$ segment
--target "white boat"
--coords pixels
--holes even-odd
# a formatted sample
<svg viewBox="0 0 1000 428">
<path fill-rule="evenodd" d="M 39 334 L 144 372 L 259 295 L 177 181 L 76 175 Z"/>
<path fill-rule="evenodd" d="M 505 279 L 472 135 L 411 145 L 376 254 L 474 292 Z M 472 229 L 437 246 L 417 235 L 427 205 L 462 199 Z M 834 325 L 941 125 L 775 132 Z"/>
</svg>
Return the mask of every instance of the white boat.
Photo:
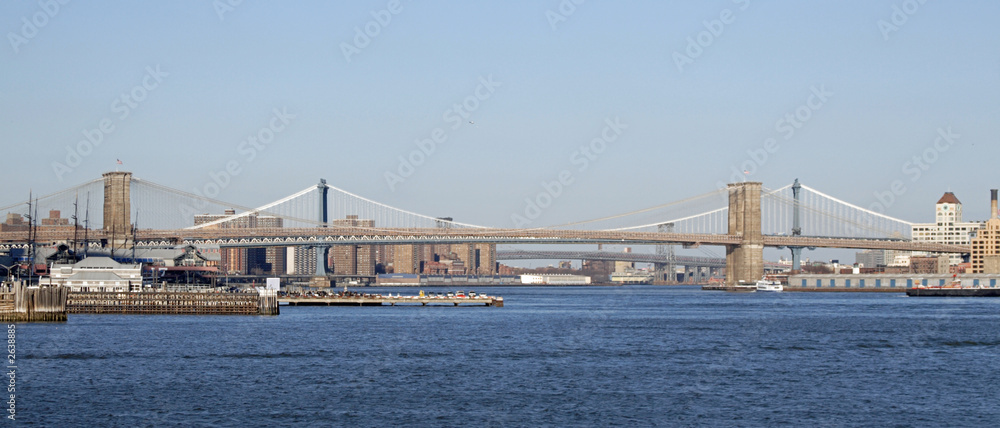
<svg viewBox="0 0 1000 428">
<path fill-rule="evenodd" d="M 765 277 L 756 282 L 756 291 L 761 292 L 779 292 L 783 291 L 783 285 L 778 281 L 769 281 Z"/>
</svg>

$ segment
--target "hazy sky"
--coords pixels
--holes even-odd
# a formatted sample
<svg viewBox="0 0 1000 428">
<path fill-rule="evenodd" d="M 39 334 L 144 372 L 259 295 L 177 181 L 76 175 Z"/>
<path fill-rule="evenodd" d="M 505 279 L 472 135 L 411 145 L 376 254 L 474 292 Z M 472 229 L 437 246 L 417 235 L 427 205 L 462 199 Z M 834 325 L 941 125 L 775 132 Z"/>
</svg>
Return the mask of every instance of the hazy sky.
<svg viewBox="0 0 1000 428">
<path fill-rule="evenodd" d="M 797 178 L 816 189 L 866 207 L 879 201 L 874 194 L 897 191 L 886 213 L 912 221 L 932 221 L 933 203 L 949 188 L 964 202 L 967 220 L 988 217 L 988 188 L 1000 186 L 997 172 L 1000 98 L 1000 1 L 814 1 L 416 1 L 286 2 L 253 0 L 49 2 L 0 2 L 0 27 L 7 42 L 0 47 L 0 138 L 3 142 L 3 205 L 25 199 L 29 187 L 43 194 L 99 177 L 120 159 L 135 176 L 188 191 L 202 189 L 230 165 L 237 172 L 216 198 L 254 207 L 326 179 L 331 184 L 393 206 L 477 224 L 513 227 L 511 217 L 565 170 L 573 181 L 531 225 L 556 224 L 634 210 L 708 192 L 749 170 L 749 178 L 776 189 Z M 421 161 L 410 170 L 399 158 Z M 415 143 L 437 137 L 433 148 Z"/>
</svg>

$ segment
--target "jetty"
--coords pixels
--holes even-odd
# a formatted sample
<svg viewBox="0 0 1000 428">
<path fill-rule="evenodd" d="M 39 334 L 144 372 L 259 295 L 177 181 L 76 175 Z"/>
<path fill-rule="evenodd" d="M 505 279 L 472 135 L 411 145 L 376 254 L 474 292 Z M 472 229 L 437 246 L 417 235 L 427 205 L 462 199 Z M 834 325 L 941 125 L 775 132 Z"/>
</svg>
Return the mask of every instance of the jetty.
<svg viewBox="0 0 1000 428">
<path fill-rule="evenodd" d="M 67 301 L 69 289 L 63 287 L 29 287 L 22 282 L 9 282 L 0 287 L 0 322 L 65 322 L 67 318 Z"/>
</svg>

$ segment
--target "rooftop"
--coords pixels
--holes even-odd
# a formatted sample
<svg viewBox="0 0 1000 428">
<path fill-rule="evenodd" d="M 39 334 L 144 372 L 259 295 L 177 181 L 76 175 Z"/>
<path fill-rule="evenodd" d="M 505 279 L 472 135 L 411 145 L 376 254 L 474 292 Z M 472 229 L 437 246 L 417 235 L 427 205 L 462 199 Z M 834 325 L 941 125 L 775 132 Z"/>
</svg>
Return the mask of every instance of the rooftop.
<svg viewBox="0 0 1000 428">
<path fill-rule="evenodd" d="M 939 200 L 936 204 L 945 204 L 943 203 L 952 204 L 962 204 L 952 192 L 946 192 Z"/>
</svg>

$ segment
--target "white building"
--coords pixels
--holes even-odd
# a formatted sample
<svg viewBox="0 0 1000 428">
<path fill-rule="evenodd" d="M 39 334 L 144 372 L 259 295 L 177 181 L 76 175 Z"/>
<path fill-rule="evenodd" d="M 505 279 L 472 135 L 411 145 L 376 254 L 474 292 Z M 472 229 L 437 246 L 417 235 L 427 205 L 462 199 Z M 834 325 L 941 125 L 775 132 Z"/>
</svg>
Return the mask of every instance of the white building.
<svg viewBox="0 0 1000 428">
<path fill-rule="evenodd" d="M 962 215 L 962 204 L 952 192 L 946 192 L 935 205 L 935 223 L 912 224 L 911 235 L 913 242 L 927 242 L 967 246 L 971 246 L 971 239 L 984 223 L 978 222 L 963 222 Z M 961 263 L 961 255 L 951 255 L 950 262 L 953 265 Z M 916 252 L 915 256 L 927 255 L 929 254 Z"/>
<path fill-rule="evenodd" d="M 121 264 L 108 257 L 88 257 L 75 264 L 55 264 L 51 266 L 49 277 L 42 279 L 42 283 L 51 285 L 66 286 L 73 292 L 115 292 L 138 291 L 142 288 L 141 264 Z"/>
<path fill-rule="evenodd" d="M 592 279 L 588 276 L 567 274 L 541 274 L 539 275 L 531 274 L 520 275 L 521 279 L 521 283 L 527 285 L 577 285 L 590 284 Z"/>
</svg>

